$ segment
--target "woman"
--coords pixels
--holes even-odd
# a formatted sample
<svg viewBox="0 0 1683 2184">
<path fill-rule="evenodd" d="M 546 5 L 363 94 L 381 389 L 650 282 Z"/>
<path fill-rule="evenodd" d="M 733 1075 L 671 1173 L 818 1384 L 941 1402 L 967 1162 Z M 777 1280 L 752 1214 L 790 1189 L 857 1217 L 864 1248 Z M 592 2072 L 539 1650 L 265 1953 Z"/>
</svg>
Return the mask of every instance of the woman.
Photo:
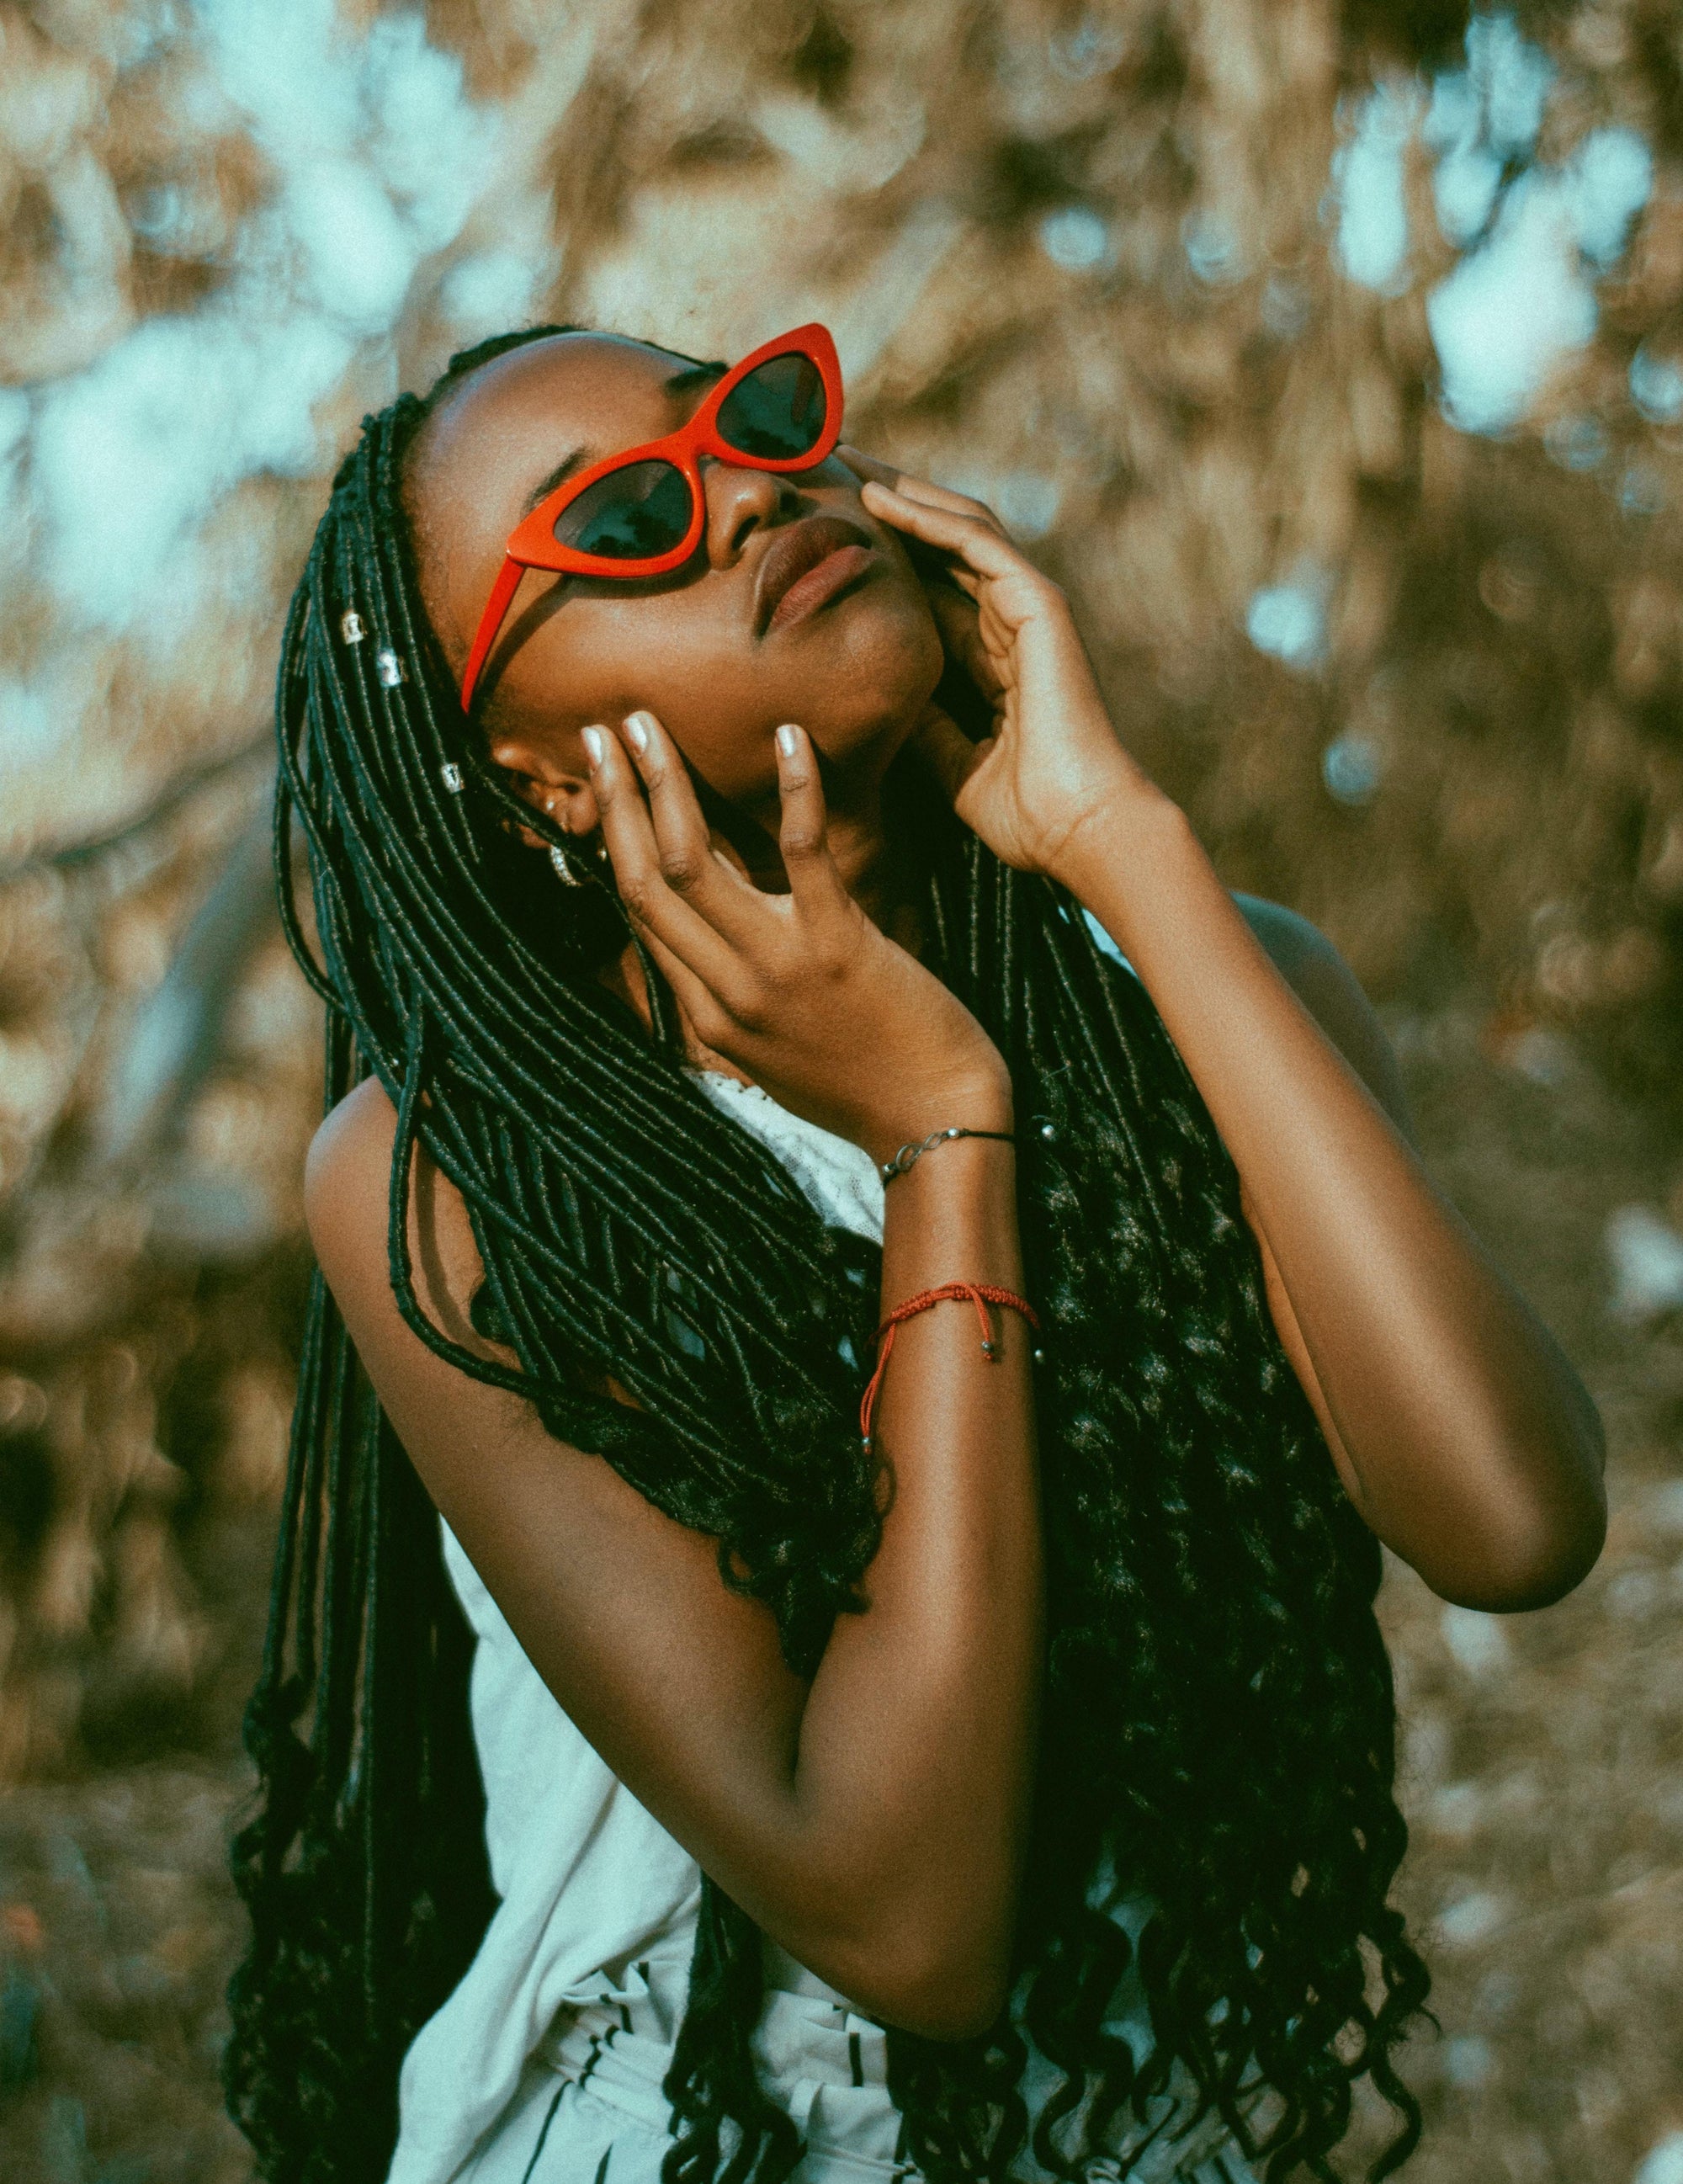
<svg viewBox="0 0 1683 2184">
<path fill-rule="evenodd" d="M 804 327 L 727 371 L 643 343 L 549 328 L 486 344 L 370 425 L 341 472 L 293 611 L 281 673 L 282 882 L 293 812 L 308 838 L 329 1032 L 328 1106 L 306 1184 L 317 1256 L 268 1657 L 248 1726 L 265 1802 L 237 1847 L 254 1942 L 235 1987 L 229 2092 L 268 2176 L 395 2182 L 1084 2176 L 1324 2178 L 1365 2074 L 1402 2115 L 1380 2176 L 1413 2146 L 1418 2114 L 1391 2061 L 1427 1981 L 1386 1894 L 1406 1840 L 1393 1799 L 1391 1683 L 1372 1611 L 1384 1540 L 1446 1599 L 1503 1611 L 1557 1599 L 1591 1567 L 1603 1530 L 1599 1424 L 1565 1359 L 1420 1168 L 1378 1026 L 1333 950 L 1298 918 L 1223 891 L 1179 811 L 1140 773 L 1108 717 L 1064 600 L 978 504 L 838 448 L 841 381 L 823 330 Z"/>
</svg>

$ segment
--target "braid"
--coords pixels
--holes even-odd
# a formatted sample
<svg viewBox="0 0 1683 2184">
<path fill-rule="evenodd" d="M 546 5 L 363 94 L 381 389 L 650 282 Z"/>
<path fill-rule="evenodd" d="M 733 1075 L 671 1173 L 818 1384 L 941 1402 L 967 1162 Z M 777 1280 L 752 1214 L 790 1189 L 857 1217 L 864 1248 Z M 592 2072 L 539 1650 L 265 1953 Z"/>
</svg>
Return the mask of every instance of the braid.
<svg viewBox="0 0 1683 2184">
<path fill-rule="evenodd" d="M 1403 2119 L 1378 2178 L 1413 2147 L 1419 2111 L 1389 2062 L 1427 1981 L 1386 1895 L 1406 1840 L 1392 1795 L 1393 1695 L 1373 1610 L 1379 1548 L 1347 1502 L 1273 1329 L 1231 1163 L 1143 987 L 1102 956 L 1078 911 L 926 807 L 932 964 L 999 1043 L 1031 1126 L 1019 1160 L 1023 1251 L 1049 1329 L 1037 1396 L 1045 1472 L 1050 1642 L 1039 1816 L 1017 1948 L 1020 2020 L 1059 2081 L 1033 2132 L 1040 2164 L 1071 2178 L 1116 2117 L 1143 2114 L 1179 2057 L 1246 2147 L 1251 2058 L 1276 2095 L 1266 2175 L 1325 2177 L 1364 2072 Z M 595 873 L 564 894 L 513 827 L 560 841 L 487 759 L 422 609 L 402 495 L 404 455 L 438 392 L 529 333 L 466 352 L 433 393 L 373 417 L 339 473 L 289 616 L 280 669 L 276 853 L 289 938 L 328 1009 L 327 1105 L 373 1072 L 398 1112 L 388 1239 L 394 1296 L 420 1340 L 471 1376 L 520 1392 L 557 1437 L 597 1452 L 667 1515 L 717 1540 L 722 1581 L 772 1609 L 789 1664 L 810 1676 L 879 1543 L 884 1483 L 851 1426 L 876 1312 L 880 1254 L 822 1220 L 773 1157 L 713 1107 L 684 1073 L 674 1009 L 651 965 L 655 1036 L 640 1035 L 592 976 L 629 936 L 612 887 Z M 235 1984 L 226 2085 L 265 2177 L 286 2184 L 374 2184 L 390 2159 L 401 2054 L 469 1963 L 492 1907 L 465 1696 L 471 1645 L 443 1568 L 438 1527 L 317 1278 L 306 1332 L 266 1653 L 245 1731 L 263 1802 L 235 1847 L 254 1942 Z M 781 2184 L 800 2159 L 794 2127 L 759 2087 L 750 2043 L 762 2000 L 760 1936 L 747 1915 L 705 1880 L 688 2001 L 666 2088 L 676 2119 L 667 2184 Z M 949 2046 L 889 2033 L 889 2080 L 911 2154 L 931 2180 L 1001 2177 L 1028 2138 L 1023 2036 L 1007 2014 L 984 2039 Z M 475 1320 L 515 1350 L 517 1371 L 451 1343 L 416 1299 L 404 1217 L 417 1144 L 463 1194 L 486 1273 Z M 1089 1897 L 1101 1873 L 1156 1903 L 1136 1951 L 1156 2040 L 1141 2063 L 1104 2020 L 1134 1944 Z M 298 924 L 289 862 L 294 823 L 306 839 L 320 967 Z M 1382 1974 L 1383 1999 L 1369 2000 L 1364 1949 Z M 637 1407 L 598 1392 L 611 1375 Z"/>
</svg>

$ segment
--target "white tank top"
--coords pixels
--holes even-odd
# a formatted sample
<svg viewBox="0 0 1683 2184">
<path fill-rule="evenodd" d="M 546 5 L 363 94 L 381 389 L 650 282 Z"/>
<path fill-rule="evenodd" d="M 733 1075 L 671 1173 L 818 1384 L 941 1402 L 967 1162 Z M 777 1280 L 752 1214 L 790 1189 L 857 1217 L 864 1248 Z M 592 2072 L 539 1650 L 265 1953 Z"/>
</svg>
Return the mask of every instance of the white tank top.
<svg viewBox="0 0 1683 2184">
<path fill-rule="evenodd" d="M 684 1995 L 700 1895 L 698 1864 L 614 1775 L 544 1685 L 453 1534 L 443 1528 L 447 1568 L 476 1641 L 470 1684 L 472 1726 L 487 1796 L 486 1840 L 499 1905 L 467 1974 L 412 2042 L 401 2069 L 399 2137 L 387 2184 L 523 2184 L 523 2179 L 655 2184 L 667 2111 L 658 2089 Z M 800 2184 L 850 2184 L 856 2177 L 915 2178 L 886 2087 L 882 2030 L 768 1941 L 766 2009 L 755 2042 L 762 2085 L 793 2117 L 809 2146 Z M 785 1110 L 758 1088 L 711 1072 L 695 1073 L 702 1091 L 777 1156 L 826 1221 L 880 1242 L 883 1185 L 868 1154 Z M 1164 2098 L 1143 2136 L 1156 2142 L 1133 2176 L 1142 2184 L 1176 2176 L 1217 2181 L 1246 2177 L 1216 2125 L 1168 2146 L 1173 2100 Z M 1115 2026 L 1146 2045 L 1150 2031 L 1136 2009 Z M 557 2081 L 571 2094 L 589 2079 L 599 2098 L 563 2103 Z M 1120 1914 L 1136 1932 L 1148 1906 Z"/>
</svg>

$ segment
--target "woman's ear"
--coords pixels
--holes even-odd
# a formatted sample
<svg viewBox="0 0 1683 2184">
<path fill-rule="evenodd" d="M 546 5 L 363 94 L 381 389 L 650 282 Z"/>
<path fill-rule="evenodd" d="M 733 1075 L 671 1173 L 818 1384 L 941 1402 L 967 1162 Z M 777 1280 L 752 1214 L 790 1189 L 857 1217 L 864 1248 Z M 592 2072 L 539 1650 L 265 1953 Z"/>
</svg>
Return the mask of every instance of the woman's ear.
<svg viewBox="0 0 1683 2184">
<path fill-rule="evenodd" d="M 595 795 L 585 773 L 582 743 L 577 752 L 576 766 L 567 763 L 574 754 L 538 744 L 514 732 L 501 734 L 493 732 L 488 755 L 506 773 L 517 794 L 535 809 L 543 811 L 562 833 L 580 837 L 594 833 L 600 822 Z M 521 836 L 529 847 L 543 847 L 542 838 L 522 827 Z"/>
</svg>

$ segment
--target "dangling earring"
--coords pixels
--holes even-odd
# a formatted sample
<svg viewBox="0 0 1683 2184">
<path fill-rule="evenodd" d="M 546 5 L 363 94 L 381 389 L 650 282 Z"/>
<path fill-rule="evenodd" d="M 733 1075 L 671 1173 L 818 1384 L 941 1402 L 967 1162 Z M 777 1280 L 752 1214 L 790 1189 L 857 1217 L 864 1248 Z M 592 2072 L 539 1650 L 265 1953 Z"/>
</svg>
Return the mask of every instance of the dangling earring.
<svg viewBox="0 0 1683 2184">
<path fill-rule="evenodd" d="M 566 887 L 576 888 L 582 884 L 582 874 L 575 868 L 571 853 L 561 843 L 549 844 L 548 852 L 550 863 L 558 879 Z M 564 809 L 559 812 L 550 806 L 548 815 L 562 834 L 570 836 L 571 831 Z"/>
</svg>

